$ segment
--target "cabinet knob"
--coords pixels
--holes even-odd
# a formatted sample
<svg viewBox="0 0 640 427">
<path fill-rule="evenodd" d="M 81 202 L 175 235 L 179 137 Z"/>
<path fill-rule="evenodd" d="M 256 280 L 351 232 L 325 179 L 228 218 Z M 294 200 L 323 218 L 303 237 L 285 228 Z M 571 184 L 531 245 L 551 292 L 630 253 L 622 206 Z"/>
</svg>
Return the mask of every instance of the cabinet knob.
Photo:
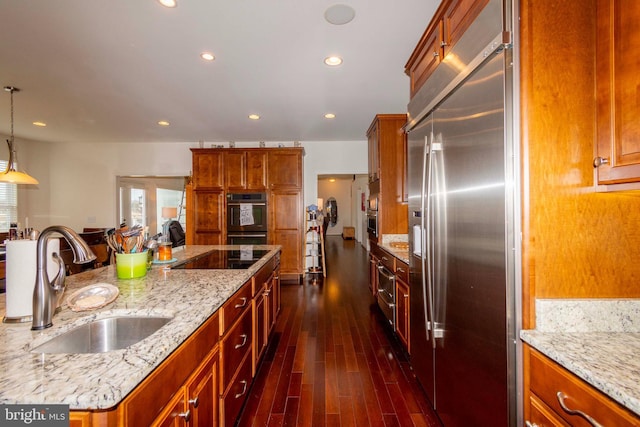
<svg viewBox="0 0 640 427">
<path fill-rule="evenodd" d="M 191 414 L 190 410 L 185 411 L 187 412 L 179 413 L 178 412 L 177 417 L 183 418 L 187 423 L 189 422 L 191 418 Z"/>
<path fill-rule="evenodd" d="M 436 51 L 433 52 L 433 57 L 438 57 L 439 55 L 440 54 Z"/>
<path fill-rule="evenodd" d="M 579 416 L 585 419 L 591 426 L 596 427 L 604 427 L 593 418 L 584 412 L 579 410 L 575 410 L 570 408 L 566 405 L 565 400 L 567 397 L 562 391 L 558 391 L 556 395 L 559 403 L 562 409 L 568 414 L 573 415 Z"/>
<path fill-rule="evenodd" d="M 532 423 L 529 421 L 525 421 L 525 426 L 528 427 L 539 427 L 537 423 Z"/>
<path fill-rule="evenodd" d="M 189 401 L 187 402 L 195 408 L 197 408 L 199 404 L 199 398 L 197 395 L 195 398 L 187 400 Z"/>
<path fill-rule="evenodd" d="M 609 164 L 609 160 L 608 158 L 600 157 L 595 157 L 593 161 L 593 166 L 594 168 L 598 168 L 599 166 Z"/>
</svg>

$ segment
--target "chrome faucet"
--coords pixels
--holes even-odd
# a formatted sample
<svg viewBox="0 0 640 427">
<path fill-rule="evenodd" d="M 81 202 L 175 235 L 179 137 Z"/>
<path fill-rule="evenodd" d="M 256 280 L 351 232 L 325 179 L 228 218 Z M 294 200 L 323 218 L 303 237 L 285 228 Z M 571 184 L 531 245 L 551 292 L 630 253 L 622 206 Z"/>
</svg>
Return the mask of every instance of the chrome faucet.
<svg viewBox="0 0 640 427">
<path fill-rule="evenodd" d="M 52 326 L 52 318 L 65 288 L 64 280 L 65 274 L 64 262 L 57 255 L 54 257 L 57 262 L 61 263 L 58 274 L 52 283 L 49 279 L 47 271 L 47 242 L 51 233 L 59 233 L 66 239 L 74 255 L 74 263 L 79 264 L 89 262 L 97 258 L 84 240 L 73 230 L 65 226 L 49 226 L 41 232 L 38 238 L 37 245 L 36 276 L 33 297 L 32 330 L 41 330 Z"/>
</svg>

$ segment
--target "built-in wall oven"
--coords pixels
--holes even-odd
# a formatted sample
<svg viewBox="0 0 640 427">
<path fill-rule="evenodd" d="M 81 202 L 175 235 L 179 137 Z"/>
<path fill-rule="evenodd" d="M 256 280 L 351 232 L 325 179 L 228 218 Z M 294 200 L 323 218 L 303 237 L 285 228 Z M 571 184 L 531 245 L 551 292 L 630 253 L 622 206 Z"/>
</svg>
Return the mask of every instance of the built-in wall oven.
<svg viewBox="0 0 640 427">
<path fill-rule="evenodd" d="M 395 314 L 396 294 L 395 290 L 396 278 L 395 274 L 384 266 L 383 264 L 379 264 L 377 268 L 378 270 L 378 283 L 377 302 L 384 315 L 391 325 L 394 331 L 396 330 L 396 319 Z"/>
<path fill-rule="evenodd" d="M 378 225 L 379 221 L 378 214 L 379 192 L 379 181 L 374 181 L 369 184 L 369 195 L 366 214 L 367 216 L 367 229 L 370 239 L 377 240 L 378 236 Z"/>
<path fill-rule="evenodd" d="M 227 244 L 234 245 L 246 245 L 267 244 L 267 232 L 268 228 L 267 217 L 267 197 L 266 193 L 229 193 L 227 196 Z"/>
</svg>

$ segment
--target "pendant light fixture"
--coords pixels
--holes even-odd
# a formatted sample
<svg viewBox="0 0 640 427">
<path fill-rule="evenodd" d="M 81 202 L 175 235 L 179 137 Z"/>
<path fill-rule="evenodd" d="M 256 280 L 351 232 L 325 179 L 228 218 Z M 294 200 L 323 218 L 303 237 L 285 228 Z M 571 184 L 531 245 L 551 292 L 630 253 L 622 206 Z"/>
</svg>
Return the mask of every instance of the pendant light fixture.
<svg viewBox="0 0 640 427">
<path fill-rule="evenodd" d="M 5 86 L 4 90 L 11 93 L 11 114 L 10 118 L 11 122 L 11 130 L 10 139 L 7 139 L 8 149 L 9 147 L 9 158 L 5 172 L 0 174 L 0 182 L 4 182 L 18 184 L 39 184 L 38 180 L 23 172 L 21 172 L 16 169 L 17 159 L 14 143 L 14 116 L 13 93 L 19 91 L 18 88 L 11 86 Z"/>
</svg>

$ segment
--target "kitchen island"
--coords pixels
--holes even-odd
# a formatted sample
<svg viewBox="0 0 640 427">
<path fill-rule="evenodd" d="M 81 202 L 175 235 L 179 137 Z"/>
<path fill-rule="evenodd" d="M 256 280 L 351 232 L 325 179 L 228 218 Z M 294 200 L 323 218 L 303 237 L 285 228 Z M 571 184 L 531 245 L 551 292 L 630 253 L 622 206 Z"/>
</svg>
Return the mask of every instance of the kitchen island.
<svg viewBox="0 0 640 427">
<path fill-rule="evenodd" d="M 118 280 L 114 265 L 67 277 L 66 296 L 83 287 L 99 283 L 109 283 L 119 288 L 119 296 L 115 301 L 102 308 L 91 311 L 75 312 L 63 303 L 61 311 L 53 317 L 53 326 L 43 331 L 30 331 L 31 324 L 1 324 L 0 332 L 0 403 L 43 404 L 68 404 L 72 410 L 93 411 L 107 410 L 117 406 L 196 331 L 209 319 L 239 290 L 245 288 L 252 278 L 279 257 L 280 246 L 255 246 L 269 252 L 248 268 L 223 270 L 171 269 L 169 265 L 154 265 L 145 277 L 138 279 Z M 114 316 L 159 316 L 172 318 L 167 324 L 147 338 L 125 349 L 93 354 L 47 354 L 31 352 L 33 348 L 71 329 L 94 320 Z M 217 249 L 225 249 L 229 246 L 202 246 L 177 247 L 173 252 L 177 264 Z M 4 298 L 2 298 L 0 313 L 4 314 Z"/>
</svg>

